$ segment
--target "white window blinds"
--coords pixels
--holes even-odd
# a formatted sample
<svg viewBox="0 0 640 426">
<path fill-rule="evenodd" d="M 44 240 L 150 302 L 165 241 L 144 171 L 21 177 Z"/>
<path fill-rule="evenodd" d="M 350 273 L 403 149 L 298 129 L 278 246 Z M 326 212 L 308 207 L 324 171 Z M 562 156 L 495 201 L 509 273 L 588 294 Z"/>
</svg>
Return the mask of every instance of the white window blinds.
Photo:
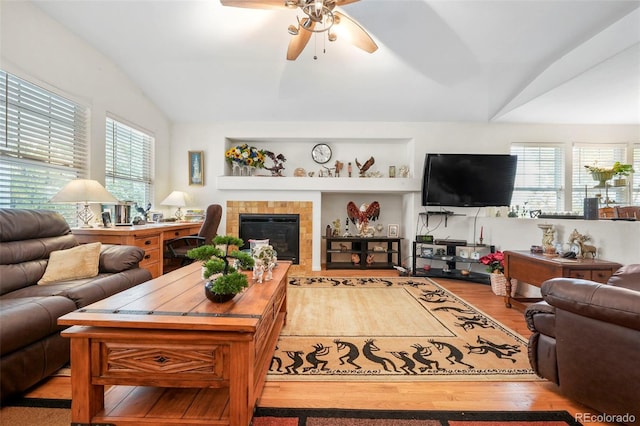
<svg viewBox="0 0 640 426">
<path fill-rule="evenodd" d="M 573 147 L 573 154 L 572 177 L 573 186 L 572 197 L 572 209 L 577 212 L 583 212 L 584 197 L 594 197 L 600 195 L 602 198 L 602 204 L 606 204 L 605 199 L 608 195 L 610 202 L 618 204 L 627 204 L 627 188 L 623 187 L 593 188 L 598 185 L 584 165 L 596 165 L 600 167 L 609 168 L 618 160 L 622 163 L 626 163 L 626 156 L 627 148 L 626 144 L 608 144 L 604 145 L 575 143 Z"/>
<path fill-rule="evenodd" d="M 58 211 L 63 214 L 69 223 L 75 223 L 75 205 L 53 204 L 47 202 L 68 182 L 76 178 L 85 178 L 87 174 L 87 152 L 88 138 L 87 133 L 88 111 L 86 107 L 28 82 L 6 72 L 0 70 L 0 207 L 11 208 L 48 209 Z"/>
<path fill-rule="evenodd" d="M 105 186 L 118 200 L 136 202 L 139 206 L 144 207 L 149 203 L 152 186 L 151 169 L 152 145 L 154 140 L 152 136 L 111 118 L 106 118 L 106 167 Z"/>
<path fill-rule="evenodd" d="M 633 158 L 632 163 L 634 171 L 632 175 L 632 205 L 640 205 L 640 144 L 635 144 L 633 147 Z"/>
<path fill-rule="evenodd" d="M 564 153 L 562 145 L 551 144 L 515 143 L 511 145 L 511 155 L 518 155 L 517 170 L 511 205 L 522 207 L 526 205 L 528 210 L 535 210 L 539 209 L 545 212 L 556 212 L 564 210 Z"/>
</svg>

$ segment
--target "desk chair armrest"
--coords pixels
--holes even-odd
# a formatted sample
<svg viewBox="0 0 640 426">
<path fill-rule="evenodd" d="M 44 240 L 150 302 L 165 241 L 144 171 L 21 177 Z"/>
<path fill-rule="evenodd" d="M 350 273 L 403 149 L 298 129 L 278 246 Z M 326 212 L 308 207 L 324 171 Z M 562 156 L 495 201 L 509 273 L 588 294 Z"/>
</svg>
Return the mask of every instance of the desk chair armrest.
<svg viewBox="0 0 640 426">
<path fill-rule="evenodd" d="M 166 246 L 174 257 L 178 256 L 174 250 L 179 247 L 190 246 L 194 247 L 194 248 L 205 244 L 205 237 L 193 236 L 184 236 L 186 237 L 181 237 L 170 240 L 166 242 Z"/>
</svg>

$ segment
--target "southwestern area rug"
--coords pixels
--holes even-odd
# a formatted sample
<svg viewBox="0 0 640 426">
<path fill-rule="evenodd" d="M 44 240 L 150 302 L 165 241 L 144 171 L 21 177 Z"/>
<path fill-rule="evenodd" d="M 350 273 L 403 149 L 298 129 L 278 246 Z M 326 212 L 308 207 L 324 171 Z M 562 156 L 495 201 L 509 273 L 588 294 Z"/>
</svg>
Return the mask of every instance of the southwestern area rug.
<svg viewBox="0 0 640 426">
<path fill-rule="evenodd" d="M 577 426 L 581 424 L 565 411 L 534 411 L 530 412 L 490 411 L 474 411 L 470 412 L 448 411 L 404 411 L 370 410 L 318 409 L 297 409 L 257 408 L 252 421 L 252 426 L 496 426 L 500 425 L 517 426 Z"/>
<path fill-rule="evenodd" d="M 468 381 L 521 381 L 538 379 L 531 369 L 527 355 L 527 343 L 524 338 L 428 278 L 343 278 L 291 277 L 288 290 L 288 310 L 287 323 L 281 333 L 267 377 L 268 381 L 304 380 L 405 381 L 437 380 Z"/>
</svg>

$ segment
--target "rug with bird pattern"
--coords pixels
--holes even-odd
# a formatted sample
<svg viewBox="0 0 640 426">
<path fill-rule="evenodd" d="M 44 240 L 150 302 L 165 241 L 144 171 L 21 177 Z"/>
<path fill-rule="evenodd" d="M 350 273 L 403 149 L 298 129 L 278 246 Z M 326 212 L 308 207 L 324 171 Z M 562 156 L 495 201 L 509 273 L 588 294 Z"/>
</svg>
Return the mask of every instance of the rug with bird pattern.
<svg viewBox="0 0 640 426">
<path fill-rule="evenodd" d="M 413 381 L 429 380 L 478 381 L 512 381 L 539 380 L 530 367 L 527 354 L 527 340 L 428 278 L 341 278 L 291 277 L 288 289 L 288 309 L 287 322 L 280 335 L 267 377 L 268 381 L 330 380 Z"/>
</svg>

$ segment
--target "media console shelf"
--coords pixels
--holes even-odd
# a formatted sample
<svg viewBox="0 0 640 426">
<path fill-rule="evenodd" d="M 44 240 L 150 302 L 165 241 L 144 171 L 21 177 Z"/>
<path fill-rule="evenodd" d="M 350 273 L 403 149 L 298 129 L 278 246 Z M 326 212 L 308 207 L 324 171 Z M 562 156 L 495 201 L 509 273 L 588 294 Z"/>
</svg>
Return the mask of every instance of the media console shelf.
<svg viewBox="0 0 640 426">
<path fill-rule="evenodd" d="M 471 272 L 471 265 L 479 263 L 479 258 L 489 253 L 490 247 L 483 245 L 473 245 L 467 246 L 466 242 L 455 240 L 447 241 L 437 240 L 433 243 L 413 242 L 413 275 L 418 276 L 438 278 L 447 278 L 471 281 L 489 284 L 489 275 L 483 273 Z M 434 262 L 440 262 L 444 263 L 443 268 L 435 268 L 430 265 Z M 458 264 L 462 264 L 467 267 L 459 268 Z M 469 272 L 466 275 L 463 271 Z M 425 265 L 429 266 L 425 270 Z"/>
<path fill-rule="evenodd" d="M 448 221 L 448 217 L 451 216 L 466 216 L 463 214 L 457 214 L 452 211 L 446 210 L 441 210 L 439 211 L 428 211 L 419 213 L 419 216 L 424 216 L 425 218 L 424 223 L 425 221 L 425 226 L 428 226 L 429 218 L 431 216 L 445 216 L 445 227 L 447 227 Z"/>
<path fill-rule="evenodd" d="M 401 243 L 402 238 L 380 237 L 324 237 L 326 240 L 326 269 L 393 269 L 394 265 L 400 265 L 402 260 L 401 251 Z"/>
</svg>

